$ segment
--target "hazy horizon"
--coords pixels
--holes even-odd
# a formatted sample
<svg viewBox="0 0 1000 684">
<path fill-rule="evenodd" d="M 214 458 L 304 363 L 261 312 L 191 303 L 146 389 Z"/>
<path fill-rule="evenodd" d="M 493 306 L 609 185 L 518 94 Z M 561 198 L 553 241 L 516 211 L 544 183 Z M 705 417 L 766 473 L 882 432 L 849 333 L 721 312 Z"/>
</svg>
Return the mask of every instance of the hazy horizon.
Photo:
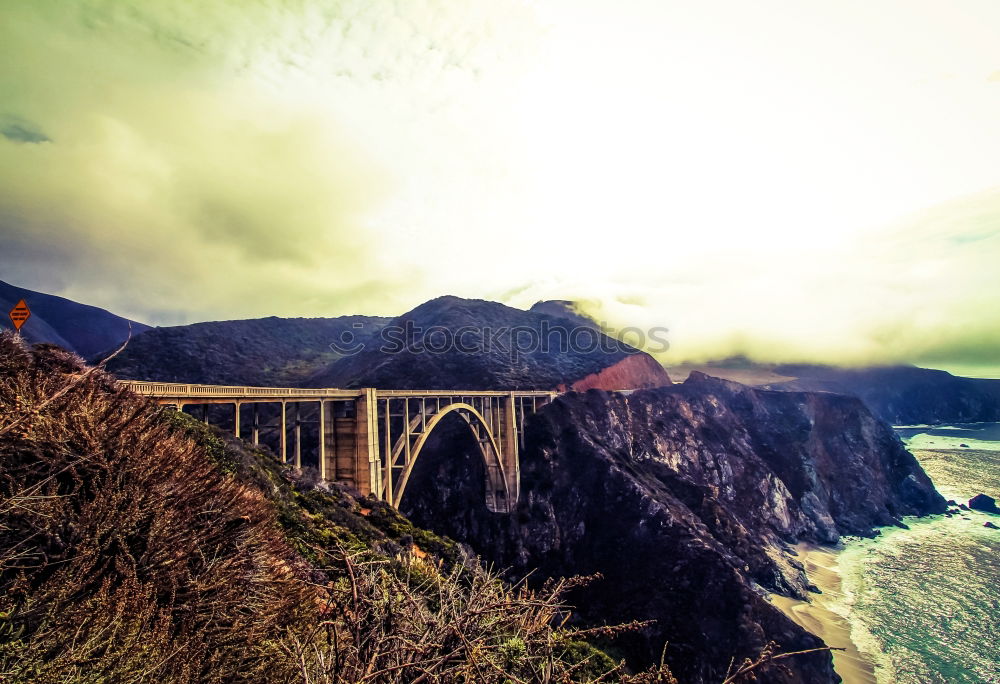
<svg viewBox="0 0 1000 684">
<path fill-rule="evenodd" d="M 610 326 L 668 327 L 672 349 L 660 359 L 669 364 L 743 354 L 762 361 L 793 360 L 853 364 L 898 362 L 1000 375 L 1000 143 L 1000 5 L 989 0 L 848 2 L 680 3 L 540 0 L 360 2 L 38 0 L 0 3 L 0 280 L 66 297 L 155 325 L 265 316 L 396 315 L 440 294 L 497 300 L 523 309 L 540 299 L 572 299 Z"/>
<path fill-rule="evenodd" d="M 691 359 L 670 358 L 670 354 L 659 353 L 652 348 L 659 345 L 640 345 L 668 368 L 681 373 L 682 377 L 671 376 L 675 382 L 682 382 L 692 369 L 702 370 L 710 374 L 713 366 L 723 369 L 737 370 L 749 363 L 753 367 L 785 364 L 816 363 L 825 363 L 806 357 L 768 358 L 752 358 L 740 353 L 731 356 L 710 358 L 698 356 Z M 925 367 L 947 371 L 959 376 L 988 379 L 1000 379 L 1000 367 L 986 365 L 950 364 L 926 365 Z M 773 380 L 746 379 L 725 375 L 740 382 L 755 384 L 766 382 L 778 382 L 778 376 L 774 376 Z M 223 322 L 231 320 L 247 320 L 223 317 L 188 324 L 212 322 Z M 605 331 L 620 338 L 620 329 L 606 328 Z M 660 330 L 656 339 L 660 343 L 669 335 Z M 0 327 L 8 329 L 12 327 L 6 319 L 1 319 Z M 840 364 L 830 362 L 835 365 L 864 367 L 868 364 Z M 254 319 L 267 318 L 273 316 L 284 318 L 278 314 L 266 314 Z M 407 313 L 406 310 L 387 315 L 393 317 Z M 635 344 L 635 338 L 626 336 L 623 340 Z M 365 315 L 362 311 L 346 315 Z M 304 318 L 325 318 L 322 316 L 305 316 Z M 918 365 L 905 362 L 896 362 L 902 365 Z M 15 283 L 5 283 L 16 287 L 20 287 Z M 42 294 L 52 294 L 39 289 Z M 87 302 L 77 302 L 81 304 L 90 304 Z M 522 307 L 525 311 L 531 307 Z"/>
</svg>

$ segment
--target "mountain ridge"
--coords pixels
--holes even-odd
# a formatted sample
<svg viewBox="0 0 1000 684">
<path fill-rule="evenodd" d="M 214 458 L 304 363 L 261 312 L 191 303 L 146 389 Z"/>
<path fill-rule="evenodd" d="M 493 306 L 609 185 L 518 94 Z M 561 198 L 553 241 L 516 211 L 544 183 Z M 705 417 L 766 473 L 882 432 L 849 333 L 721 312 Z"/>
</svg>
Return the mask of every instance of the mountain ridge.
<svg viewBox="0 0 1000 684">
<path fill-rule="evenodd" d="M 671 379 L 661 365 L 646 353 L 601 333 L 591 325 L 582 325 L 574 318 L 517 309 L 497 302 L 448 296 L 433 299 L 394 319 L 379 333 L 383 337 L 359 352 L 335 362 L 309 379 L 308 386 L 362 387 L 369 386 L 399 389 L 573 389 L 578 382 L 600 385 L 605 377 L 627 382 L 627 386 L 605 388 L 609 389 L 631 389 L 669 384 Z M 599 374 L 633 356 L 646 361 L 602 378 Z"/>
<path fill-rule="evenodd" d="M 24 299 L 32 313 L 21 329 L 21 336 L 32 342 L 44 342 L 56 344 L 85 358 L 116 348 L 131 335 L 135 336 L 152 328 L 146 324 L 130 320 L 98 307 L 77 302 L 67 298 L 31 290 L 0 281 L 0 306 L 4 309 L 0 324 L 1 329 L 14 329 L 6 314 L 19 300 Z"/>
<path fill-rule="evenodd" d="M 380 317 L 346 316 L 327 318 L 281 318 L 273 317 L 206 322 L 187 325 L 153 328 L 134 338 L 123 352 L 108 363 L 108 370 L 128 379 L 212 384 L 298 386 L 315 371 L 342 357 L 335 347 L 346 336 L 365 338 L 375 334 L 388 320 Z"/>
</svg>

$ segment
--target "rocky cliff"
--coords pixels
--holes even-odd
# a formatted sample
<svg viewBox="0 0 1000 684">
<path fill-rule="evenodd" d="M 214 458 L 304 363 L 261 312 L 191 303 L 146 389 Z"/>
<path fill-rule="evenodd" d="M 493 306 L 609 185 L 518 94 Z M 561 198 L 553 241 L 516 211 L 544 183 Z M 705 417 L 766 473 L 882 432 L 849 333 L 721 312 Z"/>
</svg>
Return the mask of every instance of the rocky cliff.
<svg viewBox="0 0 1000 684">
<path fill-rule="evenodd" d="M 813 648 L 821 642 L 792 623 L 766 599 L 766 590 L 803 597 L 809 584 L 786 545 L 798 541 L 833 542 L 844 534 L 866 534 L 905 515 L 943 511 L 945 504 L 917 463 L 892 432 L 854 397 L 759 390 L 695 374 L 685 384 L 623 395 L 594 391 L 565 394 L 531 420 L 521 464 L 522 498 L 514 516 L 488 514 L 482 503 L 482 465 L 460 422 L 441 434 L 416 471 L 401 506 L 415 521 L 470 544 L 479 553 L 515 574 L 535 570 L 535 578 L 600 572 L 604 579 L 581 590 L 575 598 L 580 623 L 597 624 L 637 618 L 656 620 L 654 625 L 617 643 L 635 664 L 657 659 L 666 643 L 666 660 L 681 682 L 720 682 L 731 660 L 752 655 L 771 639 L 787 651 Z M 793 657 L 761 677 L 763 682 L 837 682 L 826 653 Z"/>
<path fill-rule="evenodd" d="M 670 384 L 669 378 L 660 363 L 647 354 L 641 353 L 627 356 L 613 364 L 573 382 L 568 389 L 564 384 L 556 388 L 560 391 L 570 390 L 580 392 L 590 389 L 616 390 L 625 389 L 645 389 L 663 386 Z"/>
<path fill-rule="evenodd" d="M 583 325 L 578 320 L 536 311 L 524 311 L 493 302 L 446 296 L 432 300 L 393 320 L 357 354 L 341 359 L 308 380 L 309 387 L 372 387 L 406 389 L 551 389 L 570 387 L 581 381 L 582 386 L 627 389 L 671 384 L 661 365 L 646 353 L 603 334 L 591 324 Z"/>
</svg>

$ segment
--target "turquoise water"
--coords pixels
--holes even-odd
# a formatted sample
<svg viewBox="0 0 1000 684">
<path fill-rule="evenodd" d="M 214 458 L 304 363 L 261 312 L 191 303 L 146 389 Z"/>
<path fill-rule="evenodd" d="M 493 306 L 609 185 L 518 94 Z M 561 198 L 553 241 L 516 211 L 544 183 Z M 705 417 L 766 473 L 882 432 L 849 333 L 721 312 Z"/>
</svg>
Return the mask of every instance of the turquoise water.
<svg viewBox="0 0 1000 684">
<path fill-rule="evenodd" d="M 976 512 L 964 512 L 953 517 L 937 516 L 920 520 L 908 519 L 909 530 L 888 529 L 876 540 L 849 540 L 838 559 L 853 640 L 875 660 L 878 681 L 897 684 L 969 684 L 1000 683 L 1000 531 L 983 527 L 988 520 L 1000 526 L 1000 517 Z M 1000 423 L 932 428 L 910 428 L 898 430 L 944 497 L 963 503 L 980 491 L 1000 499 Z"/>
<path fill-rule="evenodd" d="M 899 427 L 895 430 L 904 440 L 910 450 L 965 449 L 995 451 L 1000 450 L 1000 423 L 978 423 L 928 427 Z M 955 480 L 946 476 L 939 484 L 931 472 L 932 477 L 940 490 L 944 486 L 964 486 L 968 484 L 975 484 L 979 475 L 974 464 L 970 464 L 972 482 L 967 482 L 968 477 Z M 991 472 L 995 482 L 999 476 L 995 469 Z M 986 477 L 992 476 L 988 471 Z"/>
</svg>

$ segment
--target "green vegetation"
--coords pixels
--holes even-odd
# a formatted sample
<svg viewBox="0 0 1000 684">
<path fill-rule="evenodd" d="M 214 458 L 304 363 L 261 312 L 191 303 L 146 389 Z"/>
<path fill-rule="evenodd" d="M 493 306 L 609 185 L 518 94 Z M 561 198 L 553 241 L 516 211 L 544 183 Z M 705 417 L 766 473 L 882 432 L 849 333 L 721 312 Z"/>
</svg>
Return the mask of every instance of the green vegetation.
<svg viewBox="0 0 1000 684">
<path fill-rule="evenodd" d="M 631 676 L 587 642 L 593 634 L 561 628 L 568 611 L 558 599 L 574 582 L 555 582 L 537 592 L 504 583 L 465 555 L 457 544 L 417 528 L 387 506 L 343 491 L 311 487 L 268 456 L 193 420 L 116 388 L 104 372 L 85 369 L 77 358 L 49 345 L 26 349 L 13 335 L 0 336 L 0 679 L 14 682 L 477 682 L 674 681 L 664 669 Z"/>
</svg>

